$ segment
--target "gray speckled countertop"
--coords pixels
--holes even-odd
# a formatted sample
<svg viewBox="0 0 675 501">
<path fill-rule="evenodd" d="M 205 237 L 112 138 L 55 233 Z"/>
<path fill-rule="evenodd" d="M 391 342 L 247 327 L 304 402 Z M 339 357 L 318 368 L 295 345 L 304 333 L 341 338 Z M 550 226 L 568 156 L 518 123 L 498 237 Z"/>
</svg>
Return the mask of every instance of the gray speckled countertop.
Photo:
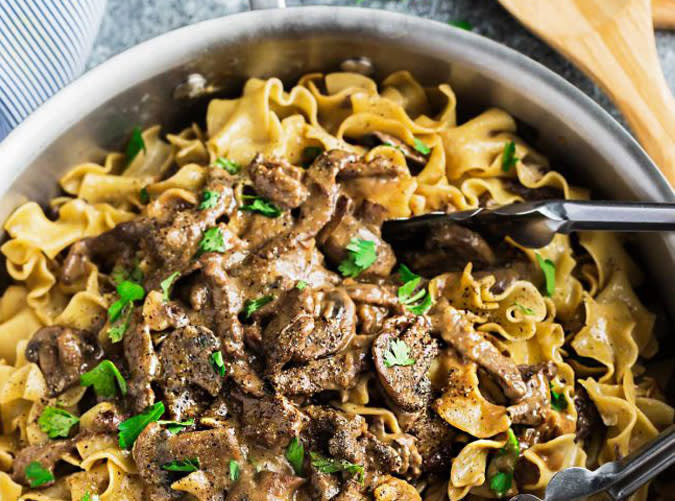
<svg viewBox="0 0 675 501">
<path fill-rule="evenodd" d="M 511 47 L 545 65 L 584 91 L 620 120 L 619 114 L 603 93 L 587 78 L 563 58 L 524 29 L 494 0 L 364 0 L 360 3 L 356 0 L 287 0 L 288 6 L 305 5 L 359 5 L 363 8 L 379 8 L 413 14 L 442 21 L 460 20 L 470 22 L 475 32 Z M 107 10 L 88 65 L 90 69 L 125 49 L 170 30 L 200 21 L 242 11 L 247 8 L 248 0 L 108 0 Z M 675 88 L 675 32 L 659 31 L 657 35 L 657 45 L 663 69 L 671 89 Z"/>
</svg>

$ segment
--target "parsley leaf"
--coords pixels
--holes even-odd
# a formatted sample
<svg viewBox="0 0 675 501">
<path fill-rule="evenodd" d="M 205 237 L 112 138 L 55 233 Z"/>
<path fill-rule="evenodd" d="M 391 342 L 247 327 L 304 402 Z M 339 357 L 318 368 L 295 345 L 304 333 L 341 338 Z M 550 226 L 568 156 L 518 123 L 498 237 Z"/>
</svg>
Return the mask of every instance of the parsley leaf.
<svg viewBox="0 0 675 501">
<path fill-rule="evenodd" d="M 560 412 L 566 410 L 568 406 L 568 402 L 564 394 L 565 393 L 560 393 L 555 391 L 552 384 L 550 384 L 551 403 L 551 407 L 556 410 Z"/>
<path fill-rule="evenodd" d="M 133 311 L 132 307 L 130 305 L 126 305 L 125 309 L 123 310 L 122 317 L 112 325 L 108 330 L 107 334 L 112 343 L 116 343 L 120 342 L 123 338 L 126 331 L 128 329 Z"/>
<path fill-rule="evenodd" d="M 523 314 L 530 316 L 535 314 L 534 310 L 521 304 L 517 302 L 513 302 L 513 306 L 517 307 Z"/>
<path fill-rule="evenodd" d="M 425 143 L 420 140 L 416 138 L 414 138 L 414 148 L 419 152 L 425 155 L 430 154 L 431 150 Z"/>
<path fill-rule="evenodd" d="M 473 31 L 473 26 L 468 21 L 460 20 L 452 20 L 448 22 L 449 25 L 462 29 L 469 31 Z"/>
<path fill-rule="evenodd" d="M 138 283 L 142 282 L 144 274 L 138 265 L 138 263 L 136 263 L 133 268 L 130 272 L 123 268 L 118 266 L 113 269 L 110 275 L 110 278 L 115 285 L 117 286 L 126 280 L 130 280 L 134 282 Z"/>
<path fill-rule="evenodd" d="M 110 321 L 113 322 L 119 318 L 122 311 L 126 306 L 137 300 L 141 300 L 145 297 L 145 292 L 142 286 L 134 282 L 128 280 L 124 280 L 117 285 L 117 292 L 120 298 L 111 305 L 108 310 Z"/>
<path fill-rule="evenodd" d="M 509 472 L 499 472 L 490 478 L 489 484 L 490 488 L 497 496 L 502 497 L 511 489 L 513 480 L 513 473 Z"/>
<path fill-rule="evenodd" d="M 244 306 L 244 315 L 246 319 L 250 318 L 253 313 L 259 309 L 273 300 L 275 296 L 269 295 L 255 299 L 251 300 L 247 300 Z"/>
<path fill-rule="evenodd" d="M 307 287 L 308 283 L 307 282 L 303 280 L 299 280 L 296 284 L 296 286 L 295 286 L 297 289 L 302 291 L 303 290 Z"/>
<path fill-rule="evenodd" d="M 280 208 L 275 205 L 271 202 L 262 197 L 251 195 L 242 195 L 243 200 L 250 200 L 251 202 L 245 205 L 240 206 L 239 209 L 243 211 L 256 212 L 270 218 L 275 218 L 280 216 L 282 212 Z"/>
<path fill-rule="evenodd" d="M 204 190 L 202 197 L 202 201 L 197 209 L 202 210 L 213 208 L 217 205 L 220 195 L 218 192 L 214 191 Z"/>
<path fill-rule="evenodd" d="M 290 442 L 287 448 L 285 455 L 286 458 L 293 468 L 297 476 L 301 476 L 303 471 L 304 453 L 305 455 L 304 447 L 303 443 L 296 437 L 293 437 Z"/>
<path fill-rule="evenodd" d="M 420 276 L 415 274 L 406 266 L 402 264 L 399 269 L 399 275 L 404 284 L 398 288 L 398 298 L 400 303 L 404 305 L 406 309 L 417 315 L 421 315 L 427 312 L 431 307 L 432 303 L 432 299 L 428 291 L 422 289 L 413 294 L 415 290 L 419 285 L 421 280 Z"/>
<path fill-rule="evenodd" d="M 511 141 L 505 145 L 502 154 L 501 163 L 502 171 L 507 172 L 513 167 L 514 167 L 519 159 L 515 154 L 516 150 L 515 143 Z"/>
<path fill-rule="evenodd" d="M 311 452 L 311 463 L 317 470 L 323 473 L 337 473 L 335 472 L 345 471 L 349 473 L 358 475 L 360 484 L 363 484 L 364 480 L 364 467 L 350 462 L 346 460 L 340 459 L 326 458 L 315 452 Z"/>
<path fill-rule="evenodd" d="M 141 204 L 148 204 L 150 200 L 150 196 L 148 190 L 147 192 L 147 187 L 143 187 L 139 192 L 139 196 Z"/>
<path fill-rule="evenodd" d="M 224 363 L 223 355 L 221 351 L 217 351 L 211 354 L 210 359 L 212 365 L 215 371 L 222 377 L 224 377 L 226 373 L 226 367 Z"/>
<path fill-rule="evenodd" d="M 89 492 L 87 490 L 80 500 L 81 501 L 100 501 L 100 497 L 96 494 L 95 494 L 92 496 Z"/>
<path fill-rule="evenodd" d="M 141 150 L 146 151 L 146 146 L 144 140 L 142 136 L 142 131 L 140 127 L 136 126 L 133 130 L 126 149 L 126 161 L 127 165 L 130 164 L 137 155 Z"/>
<path fill-rule="evenodd" d="M 384 363 L 385 367 L 390 368 L 394 366 L 409 366 L 415 364 L 415 360 L 409 356 L 410 354 L 410 349 L 406 343 L 399 339 L 392 339 L 389 343 L 388 348 L 384 354 Z"/>
<path fill-rule="evenodd" d="M 236 461 L 232 459 L 229 462 L 229 475 L 230 479 L 232 482 L 236 482 L 239 478 L 240 474 L 240 467 L 237 461 Z"/>
<path fill-rule="evenodd" d="M 195 425 L 195 421 L 194 417 L 189 419 L 181 422 L 177 421 L 163 420 L 159 420 L 156 422 L 160 425 L 166 425 L 167 429 L 171 434 L 175 434 L 181 431 L 186 428 Z"/>
<path fill-rule="evenodd" d="M 190 473 L 199 470 L 200 466 L 199 458 L 195 457 L 193 458 L 189 458 L 182 460 L 175 460 L 161 465 L 161 469 L 166 471 L 179 472 L 185 472 Z"/>
<path fill-rule="evenodd" d="M 305 168 L 309 168 L 317 157 L 323 153 L 323 148 L 314 146 L 304 148 L 302 155 L 302 166 Z"/>
<path fill-rule="evenodd" d="M 219 252 L 221 253 L 225 251 L 225 245 L 223 233 L 219 227 L 214 227 L 205 231 L 201 241 L 199 242 L 198 255 L 208 252 Z"/>
<path fill-rule="evenodd" d="M 55 479 L 54 475 L 37 461 L 32 461 L 27 466 L 24 471 L 26 479 L 28 480 L 31 488 L 39 487 L 54 481 Z"/>
<path fill-rule="evenodd" d="M 237 162 L 228 159 L 223 157 L 219 157 L 214 161 L 215 166 L 219 167 L 227 171 L 229 174 L 234 175 L 238 174 L 241 170 L 241 165 Z"/>
<path fill-rule="evenodd" d="M 510 427 L 507 431 L 507 439 L 506 443 L 502 449 L 500 449 L 500 454 L 508 454 L 517 457 L 520 453 L 520 445 L 518 440 L 515 434 Z"/>
<path fill-rule="evenodd" d="M 343 276 L 348 277 L 357 277 L 363 271 L 372 265 L 376 261 L 377 257 L 375 246 L 375 242 L 368 240 L 352 238 L 350 242 L 346 247 L 348 254 L 346 258 L 342 261 L 338 267 Z"/>
<path fill-rule="evenodd" d="M 147 408 L 141 413 L 131 417 L 120 423 L 118 427 L 119 432 L 118 436 L 120 449 L 128 449 L 132 447 L 135 441 L 142 431 L 151 423 L 159 420 L 165 410 L 164 404 L 160 401 Z"/>
<path fill-rule="evenodd" d="M 173 284 L 180 276 L 180 272 L 176 271 L 170 275 L 159 284 L 161 288 L 163 293 L 163 301 L 167 303 L 170 299 L 170 295 Z"/>
<path fill-rule="evenodd" d="M 46 406 L 38 419 L 38 424 L 41 430 L 47 434 L 49 438 L 53 439 L 58 437 L 67 438 L 73 426 L 77 425 L 79 422 L 79 418 L 66 410 L 50 406 Z"/>
<path fill-rule="evenodd" d="M 555 282 L 556 268 L 554 263 L 549 259 L 544 259 L 540 254 L 536 253 L 535 255 L 538 263 L 544 274 L 545 278 L 545 282 L 546 292 L 547 296 L 552 297 L 555 291 Z"/>
<path fill-rule="evenodd" d="M 85 373 L 80 376 L 80 385 L 86 387 L 93 386 L 96 393 L 99 397 L 108 398 L 114 397 L 117 393 L 118 388 L 122 395 L 127 395 L 127 385 L 125 380 L 113 362 L 109 360 L 104 360 L 93 369 Z"/>
</svg>

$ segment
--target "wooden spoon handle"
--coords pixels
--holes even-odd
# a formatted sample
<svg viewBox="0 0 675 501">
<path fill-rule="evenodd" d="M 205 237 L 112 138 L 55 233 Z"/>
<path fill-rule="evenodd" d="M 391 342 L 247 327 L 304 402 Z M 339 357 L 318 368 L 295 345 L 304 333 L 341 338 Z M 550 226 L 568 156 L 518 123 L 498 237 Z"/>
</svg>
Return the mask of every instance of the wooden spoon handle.
<svg viewBox="0 0 675 501">
<path fill-rule="evenodd" d="M 652 15 L 654 27 L 660 29 L 675 29 L 675 0 L 652 0 Z"/>
<path fill-rule="evenodd" d="M 661 69 L 656 49 L 651 14 L 650 0 L 637 0 L 614 2 L 603 0 L 566 0 L 556 19 L 551 19 L 550 4 L 546 2 L 538 13 L 528 9 L 529 0 L 500 0 L 500 2 L 530 29 L 539 35 L 596 81 L 611 98 L 622 113 L 638 139 L 671 184 L 675 188 L 675 102 Z"/>
</svg>

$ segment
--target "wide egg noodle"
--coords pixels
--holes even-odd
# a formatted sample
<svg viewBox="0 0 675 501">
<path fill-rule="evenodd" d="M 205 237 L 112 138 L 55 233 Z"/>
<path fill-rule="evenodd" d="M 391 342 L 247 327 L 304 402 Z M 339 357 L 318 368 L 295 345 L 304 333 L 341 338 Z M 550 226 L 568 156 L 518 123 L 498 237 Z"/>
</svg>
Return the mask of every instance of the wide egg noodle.
<svg viewBox="0 0 675 501">
<path fill-rule="evenodd" d="M 491 109 L 460 125 L 456 123 L 456 97 L 448 84 L 424 87 L 409 72 L 399 71 L 380 82 L 354 73 L 309 74 L 287 92 L 279 79 L 250 79 L 237 99 L 212 99 L 207 112 L 205 131 L 195 124 L 162 140 L 157 125 L 142 132 L 145 148 L 129 161 L 123 153 L 110 152 L 100 164 L 89 162 L 72 167 L 59 181 L 64 193 L 48 204 L 59 216 L 52 220 L 34 201 L 23 205 L 4 224 L 10 239 L 1 247 L 13 284 L 0 299 L 0 496 L 1 500 L 80 500 L 85 493 L 97 494 L 102 501 L 140 501 L 143 497 L 142 483 L 130 452 L 121 450 L 114 436 L 93 432 L 76 442 L 75 451 L 60 458 L 77 470 L 46 489 L 26 490 L 9 477 L 14 456 L 21 447 L 48 440 L 35 422 L 48 400 L 45 379 L 37 366 L 25 361 L 25 343 L 40 326 L 57 324 L 83 329 L 93 326 L 111 303 L 100 284 L 109 279 L 91 264 L 82 278 L 67 286 L 59 282 L 62 251 L 78 240 L 100 234 L 136 217 L 140 209 L 150 218 L 163 213 L 166 206 L 199 203 L 209 168 L 217 168 L 216 159 L 224 156 L 245 168 L 256 154 L 281 157 L 300 167 L 305 148 L 339 149 L 364 155 L 367 160 L 386 156 L 403 174 L 391 179 L 361 178 L 342 182 L 345 191 L 356 201 L 371 200 L 387 208 L 389 217 L 403 217 L 435 210 L 458 210 L 523 201 L 522 192 L 513 190 L 514 182 L 529 190 L 553 189 L 566 199 L 588 199 L 588 190 L 572 187 L 541 155 L 516 135 L 516 121 L 503 110 Z M 581 254 L 567 236 L 557 236 L 549 245 L 535 251 L 507 242 L 537 269 L 537 255 L 555 263 L 555 290 L 551 298 L 546 295 L 543 274 L 531 281 L 516 280 L 494 293 L 495 276 L 475 274 L 470 262 L 463 271 L 432 278 L 427 289 L 435 300 L 458 310 L 518 365 L 552 364 L 556 367 L 555 388 L 569 403 L 575 398 L 575 383 L 584 386 L 607 428 L 607 441 L 596 440 L 585 450 L 575 438 L 577 412 L 574 405 L 554 414 L 560 435 L 524 450 L 521 459 L 537 470 L 536 480 L 516 488 L 540 494 L 551 476 L 561 468 L 577 465 L 594 467 L 630 453 L 673 422 L 673 408 L 665 402 L 654 378 L 643 374 L 658 346 L 652 332 L 654 320 L 632 289 L 644 279 L 614 234 L 587 232 L 580 234 Z M 431 366 L 430 377 L 442 396 L 433 404 L 439 415 L 455 428 L 451 441 L 462 447 L 446 476 L 418 484 L 424 499 L 433 500 L 491 497 L 486 471 L 490 460 L 504 444 L 504 433 L 511 424 L 505 407 L 492 401 L 492 389 L 482 384 L 477 365 L 445 347 Z M 366 419 L 369 431 L 385 444 L 409 439 L 395 413 L 372 400 L 373 374 L 366 374 L 332 406 Z M 411 172 L 401 151 L 385 144 L 366 149 L 363 139 L 375 132 L 391 133 L 412 148 L 420 140 L 431 150 L 420 172 Z M 86 431 L 111 404 L 102 401 L 81 414 L 80 428 Z M 174 484 L 176 488 L 199 497 L 199 471 Z M 505 145 L 512 140 L 515 146 L 516 165 L 505 172 L 501 161 Z M 69 391 L 60 396 L 63 405 L 75 412 L 83 392 Z M 373 336 L 358 334 L 353 342 L 371 344 Z M 243 220 L 236 214 L 229 223 L 235 234 Z M 383 500 L 389 484 L 383 482 L 378 494 Z M 148 294 L 147 305 L 157 300 L 157 294 Z M 646 499 L 646 488 L 632 498 Z M 241 199 L 243 184 L 234 188 Z"/>
</svg>

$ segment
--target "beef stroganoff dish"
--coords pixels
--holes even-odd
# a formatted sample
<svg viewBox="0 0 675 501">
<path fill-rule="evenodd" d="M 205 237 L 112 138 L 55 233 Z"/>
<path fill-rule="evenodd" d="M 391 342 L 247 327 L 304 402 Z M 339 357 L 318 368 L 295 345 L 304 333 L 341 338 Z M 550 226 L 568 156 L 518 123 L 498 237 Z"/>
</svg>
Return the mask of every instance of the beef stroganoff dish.
<svg viewBox="0 0 675 501">
<path fill-rule="evenodd" d="M 591 232 L 557 237 L 547 247 L 532 250 L 448 223 L 412 247 L 395 249 L 380 237 L 385 219 L 550 198 L 585 199 L 589 192 L 572 186 L 538 153 L 517 137 L 515 121 L 506 112 L 493 108 L 458 126 L 455 97 L 449 85 L 422 87 L 408 72 L 397 72 L 379 83 L 355 73 L 307 74 L 287 93 L 279 79 L 250 79 L 237 99 L 212 99 L 204 124 L 161 138 L 159 128 L 134 129 L 125 152 L 109 154 L 102 163 L 77 164 L 59 181 L 63 193 L 44 207 L 30 201 L 17 209 L 4 225 L 9 237 L 2 249 L 12 282 L 0 300 L 0 499 L 12 501 L 227 500 L 445 500 L 507 498 L 521 492 L 541 493 L 554 473 L 569 466 L 597 466 L 629 454 L 673 422 L 673 409 L 664 399 L 665 376 L 649 361 L 657 352 L 653 316 L 633 291 L 644 278 L 615 235 Z M 633 497 L 647 500 L 647 487 Z M 653 485 L 648 498 L 660 496 Z"/>
</svg>

